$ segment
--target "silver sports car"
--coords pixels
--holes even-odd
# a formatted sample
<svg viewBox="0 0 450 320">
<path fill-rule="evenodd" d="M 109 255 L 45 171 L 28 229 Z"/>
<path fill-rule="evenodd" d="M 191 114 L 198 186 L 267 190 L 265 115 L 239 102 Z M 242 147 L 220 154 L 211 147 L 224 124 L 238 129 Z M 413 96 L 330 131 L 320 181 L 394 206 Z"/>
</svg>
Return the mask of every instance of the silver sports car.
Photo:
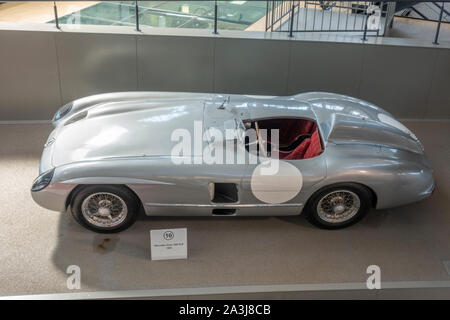
<svg viewBox="0 0 450 320">
<path fill-rule="evenodd" d="M 59 109 L 53 119 L 54 128 L 44 147 L 38 178 L 33 182 L 31 193 L 35 202 L 49 210 L 64 211 L 68 209 L 82 226 L 98 232 L 118 232 L 130 226 L 141 211 L 150 216 L 216 216 L 297 215 L 303 212 L 310 221 L 320 227 L 332 229 L 348 226 L 361 219 L 371 207 L 381 209 L 402 205 L 423 199 L 431 194 L 434 188 L 432 171 L 421 144 L 414 134 L 384 110 L 368 102 L 342 95 L 318 92 L 279 97 L 250 95 L 152 92 L 122 92 L 90 96 L 70 102 Z"/>
</svg>

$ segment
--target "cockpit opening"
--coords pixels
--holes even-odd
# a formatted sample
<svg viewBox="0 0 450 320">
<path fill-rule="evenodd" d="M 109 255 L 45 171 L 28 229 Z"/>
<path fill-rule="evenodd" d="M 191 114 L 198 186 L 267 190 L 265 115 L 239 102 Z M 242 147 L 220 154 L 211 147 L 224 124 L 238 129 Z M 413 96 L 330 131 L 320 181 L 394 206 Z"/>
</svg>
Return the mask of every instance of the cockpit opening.
<svg viewBox="0 0 450 320">
<path fill-rule="evenodd" d="M 273 118 L 269 119 L 264 119 L 248 121 L 244 123 L 247 129 L 254 129 L 256 132 L 256 137 L 247 134 L 245 144 L 247 149 L 250 153 L 250 147 L 256 144 L 258 155 L 275 158 L 276 151 L 278 151 L 278 158 L 285 160 L 296 160 L 313 158 L 321 154 L 324 149 L 322 141 L 318 127 L 315 121 L 309 119 L 293 118 Z M 279 139 L 278 144 L 272 140 L 273 130 L 278 130 Z"/>
</svg>

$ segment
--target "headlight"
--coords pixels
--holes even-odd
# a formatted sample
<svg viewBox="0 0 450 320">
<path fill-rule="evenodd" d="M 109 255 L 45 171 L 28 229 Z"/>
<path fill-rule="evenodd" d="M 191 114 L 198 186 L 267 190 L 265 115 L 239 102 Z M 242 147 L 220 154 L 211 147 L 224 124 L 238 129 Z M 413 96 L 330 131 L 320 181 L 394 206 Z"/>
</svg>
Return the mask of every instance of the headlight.
<svg viewBox="0 0 450 320">
<path fill-rule="evenodd" d="M 39 191 L 43 189 L 48 186 L 52 179 L 54 172 L 54 168 L 50 170 L 45 172 L 35 179 L 32 186 L 31 191 L 36 192 L 34 191 Z"/>
<path fill-rule="evenodd" d="M 53 121 L 57 121 L 59 120 L 69 113 L 72 108 L 73 104 L 74 103 L 68 103 L 60 108 L 54 116 Z"/>
</svg>

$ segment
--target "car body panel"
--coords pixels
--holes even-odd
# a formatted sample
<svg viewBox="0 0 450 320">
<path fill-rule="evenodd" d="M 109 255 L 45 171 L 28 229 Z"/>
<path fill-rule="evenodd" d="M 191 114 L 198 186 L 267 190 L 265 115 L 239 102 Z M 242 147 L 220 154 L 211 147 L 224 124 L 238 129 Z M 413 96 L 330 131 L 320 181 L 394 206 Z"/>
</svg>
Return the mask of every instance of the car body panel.
<svg viewBox="0 0 450 320">
<path fill-rule="evenodd" d="M 54 116 L 52 120 L 53 126 L 57 127 L 63 125 L 74 115 L 81 111 L 88 110 L 98 107 L 111 102 L 115 103 L 126 102 L 132 103 L 141 102 L 145 103 L 149 101 L 160 102 L 164 102 L 169 100 L 174 101 L 178 100 L 182 101 L 191 100 L 204 100 L 213 97 L 213 94 L 201 93 L 173 92 L 157 92 L 138 91 L 134 92 L 118 92 L 97 94 L 77 99 L 68 103 L 71 107 L 70 111 L 62 119 L 56 120 Z"/>
<path fill-rule="evenodd" d="M 71 192 L 79 185 L 119 184 L 128 187 L 137 195 L 148 215 L 212 215 L 214 209 L 234 208 L 234 215 L 298 215 L 311 196 L 323 187 L 339 183 L 359 183 L 371 189 L 375 195 L 377 208 L 387 208 L 419 200 L 431 194 L 434 187 L 432 172 L 422 146 L 414 134 L 381 108 L 359 99 L 331 93 L 307 93 L 284 97 L 191 93 L 145 92 L 126 92 L 96 95 L 73 101 L 71 110 L 61 119 L 54 121 L 55 129 L 50 135 L 43 152 L 39 173 L 54 169 L 52 181 L 45 189 L 32 193 L 34 201 L 48 209 L 62 211 L 70 200 Z M 301 191 L 290 200 L 282 203 L 267 203 L 258 199 L 252 190 L 251 181 L 255 168 L 265 159 L 259 158 L 257 163 L 209 164 L 203 161 L 204 149 L 213 147 L 215 142 L 210 138 L 208 131 L 212 128 L 225 132 L 231 121 L 275 118 L 309 118 L 317 123 L 324 148 L 324 153 L 310 159 L 286 160 L 301 172 L 303 182 Z M 238 201 L 230 203 L 214 203 L 211 197 L 211 183 L 225 183 L 237 185 Z M 191 153 L 187 156 L 178 156 L 172 152 L 179 141 L 172 134 L 179 129 L 191 136 L 202 136 L 201 145 L 190 145 Z M 239 148 L 246 152 L 242 141 L 237 139 L 231 144 L 226 144 L 223 151 L 225 155 L 228 148 Z M 84 117 L 74 123 L 69 121 L 85 113 Z"/>
<path fill-rule="evenodd" d="M 172 120 L 176 119 L 186 124 L 184 128 L 193 133 L 194 120 L 201 121 L 203 116 L 202 111 L 203 103 L 199 101 L 181 103 L 161 104 L 143 103 L 144 110 L 122 111 L 111 111 L 114 107 L 123 108 L 124 102 L 106 104 L 90 112 L 86 119 L 59 128 L 56 139 L 53 145 L 53 154 L 52 165 L 58 166 L 68 163 L 84 160 L 89 160 L 128 156 L 164 156 L 169 155 L 175 143 L 171 141 L 171 133 L 179 127 L 179 122 Z M 132 109 L 134 104 L 129 105 Z"/>
<path fill-rule="evenodd" d="M 432 170 L 427 160 L 422 156 L 415 153 L 393 149 L 372 145 L 338 145 L 329 143 L 327 149 L 326 155 L 327 159 L 327 178 L 316 187 L 320 188 L 324 186 L 338 183 L 349 182 L 358 183 L 369 187 L 376 194 L 376 209 L 382 209 L 402 205 L 419 200 L 431 194 L 434 187 L 434 181 L 432 175 Z"/>
</svg>

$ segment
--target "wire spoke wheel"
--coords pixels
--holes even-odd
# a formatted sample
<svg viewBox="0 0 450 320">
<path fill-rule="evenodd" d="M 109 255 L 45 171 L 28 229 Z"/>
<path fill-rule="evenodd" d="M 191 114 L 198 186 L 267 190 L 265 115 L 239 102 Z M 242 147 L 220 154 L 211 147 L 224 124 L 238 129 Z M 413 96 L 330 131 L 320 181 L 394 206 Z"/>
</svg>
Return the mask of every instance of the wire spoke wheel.
<svg viewBox="0 0 450 320">
<path fill-rule="evenodd" d="M 86 197 L 81 204 L 81 210 L 84 217 L 89 223 L 97 227 L 108 228 L 114 227 L 119 225 L 127 218 L 128 209 L 124 200 L 120 197 L 114 194 L 106 192 L 97 192 L 99 193 L 94 193 Z"/>
<path fill-rule="evenodd" d="M 349 220 L 355 216 L 358 212 L 361 206 L 361 202 L 357 194 L 351 191 L 347 190 L 337 190 L 329 193 L 322 197 L 318 203 L 317 208 L 317 213 L 320 218 L 325 221 L 329 223 L 340 223 L 345 222 Z"/>
</svg>

